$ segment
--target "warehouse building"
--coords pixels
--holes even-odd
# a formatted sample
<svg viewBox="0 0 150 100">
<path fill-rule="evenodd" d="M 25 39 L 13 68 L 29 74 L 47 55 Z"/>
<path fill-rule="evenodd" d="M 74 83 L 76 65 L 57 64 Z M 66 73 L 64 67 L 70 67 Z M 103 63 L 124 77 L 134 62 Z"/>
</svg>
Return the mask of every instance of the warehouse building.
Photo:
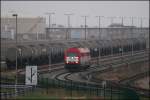
<svg viewBox="0 0 150 100">
<path fill-rule="evenodd" d="M 46 23 L 46 19 L 41 17 L 37 17 L 23 18 L 18 17 L 17 20 L 17 26 L 18 40 L 29 40 L 38 39 L 36 38 L 40 39 L 44 39 L 45 37 L 44 38 Z M 5 17 L 7 18 L 1 18 L 1 39 L 8 39 L 13 40 L 15 39 L 16 23 L 16 18 L 9 18 Z"/>
<path fill-rule="evenodd" d="M 145 38 L 149 37 L 149 28 L 147 27 L 141 28 L 133 26 L 116 26 L 110 25 L 110 27 L 102 28 L 98 29 L 100 28 L 91 28 L 89 27 L 85 29 L 86 28 L 69 28 L 71 29 L 65 28 L 46 28 L 46 33 L 48 38 L 53 39 L 67 39 L 65 38 L 72 39 L 100 39 L 98 38 L 105 39 L 120 39 L 133 38 L 144 37 L 142 38 L 146 37 Z"/>
</svg>

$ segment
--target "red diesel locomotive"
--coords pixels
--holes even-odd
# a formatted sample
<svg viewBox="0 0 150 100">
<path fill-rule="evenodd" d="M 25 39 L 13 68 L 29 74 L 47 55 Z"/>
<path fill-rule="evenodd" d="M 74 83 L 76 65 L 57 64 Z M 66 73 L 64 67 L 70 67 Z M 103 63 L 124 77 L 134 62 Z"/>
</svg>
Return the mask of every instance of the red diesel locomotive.
<svg viewBox="0 0 150 100">
<path fill-rule="evenodd" d="M 65 68 L 70 71 L 75 71 L 88 68 L 90 65 L 90 61 L 91 59 L 90 54 L 90 50 L 87 48 L 70 48 L 66 50 L 64 54 L 66 55 L 64 56 L 65 62 Z"/>
</svg>

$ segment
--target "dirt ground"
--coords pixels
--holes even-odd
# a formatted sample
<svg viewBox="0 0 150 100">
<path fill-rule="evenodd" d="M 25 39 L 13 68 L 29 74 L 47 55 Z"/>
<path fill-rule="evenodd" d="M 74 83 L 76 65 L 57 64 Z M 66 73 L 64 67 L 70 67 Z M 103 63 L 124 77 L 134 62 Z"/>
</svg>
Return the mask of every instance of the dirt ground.
<svg viewBox="0 0 150 100">
<path fill-rule="evenodd" d="M 146 71 L 149 70 L 148 64 L 147 62 L 145 63 L 139 63 L 128 65 L 124 65 L 117 69 L 112 69 L 111 71 L 103 73 L 98 73 L 94 76 L 98 79 L 103 80 L 107 80 L 117 82 L 120 80 L 128 78 L 135 75 Z M 149 89 L 149 77 L 144 78 L 138 80 L 138 81 L 134 83 L 137 87 L 140 87 L 145 89 L 145 88 Z"/>
<path fill-rule="evenodd" d="M 149 82 L 150 84 L 149 77 L 145 77 L 143 78 L 138 80 L 133 83 L 134 86 L 139 87 L 145 89 L 150 89 Z"/>
</svg>

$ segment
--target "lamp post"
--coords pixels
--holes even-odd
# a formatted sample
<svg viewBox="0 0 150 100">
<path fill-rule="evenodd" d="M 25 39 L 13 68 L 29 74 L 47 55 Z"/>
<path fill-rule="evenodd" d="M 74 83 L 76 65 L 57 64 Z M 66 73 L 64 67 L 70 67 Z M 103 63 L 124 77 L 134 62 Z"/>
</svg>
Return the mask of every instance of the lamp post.
<svg viewBox="0 0 150 100">
<path fill-rule="evenodd" d="M 48 30 L 49 34 L 51 30 L 51 15 L 54 15 L 56 13 L 52 12 L 48 12 L 44 14 L 49 15 L 49 32 Z M 47 38 L 48 40 L 48 35 Z"/>
<path fill-rule="evenodd" d="M 84 18 L 85 22 L 85 41 L 87 36 L 86 35 L 86 27 L 87 29 L 86 21 L 88 16 L 80 16 Z"/>
<path fill-rule="evenodd" d="M 70 35 L 71 34 L 69 28 L 70 30 L 70 15 L 74 15 L 72 13 L 68 14 L 63 14 L 67 16 L 68 23 L 68 27 L 66 35 L 66 39 L 69 39 Z M 69 35 L 69 33 L 70 33 L 70 34 Z"/>
<path fill-rule="evenodd" d="M 15 94 L 17 97 L 17 62 L 18 64 L 17 59 L 18 52 L 17 47 L 17 34 L 18 36 L 17 29 L 17 19 L 18 15 L 16 14 L 12 14 L 12 16 L 16 18 L 16 36 L 15 34 L 16 38 L 15 36 L 16 44 L 16 65 L 15 69 L 16 73 L 15 84 Z"/>
</svg>

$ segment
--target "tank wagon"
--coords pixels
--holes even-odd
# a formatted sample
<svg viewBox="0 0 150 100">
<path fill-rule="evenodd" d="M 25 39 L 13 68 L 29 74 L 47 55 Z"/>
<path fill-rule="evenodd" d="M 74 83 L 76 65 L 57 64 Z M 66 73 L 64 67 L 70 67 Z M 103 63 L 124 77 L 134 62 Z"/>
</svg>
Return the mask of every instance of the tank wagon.
<svg viewBox="0 0 150 100">
<path fill-rule="evenodd" d="M 64 52 L 63 54 L 64 50 L 63 49 L 53 48 L 51 49 L 51 53 L 49 47 L 43 45 L 41 46 L 35 46 L 31 45 L 33 46 L 19 47 L 18 46 L 17 59 L 18 57 L 17 62 L 18 62 L 17 64 L 18 68 L 23 68 L 27 65 L 36 65 L 38 66 L 43 65 L 47 65 L 49 62 L 49 55 L 51 55 L 51 62 L 52 64 L 62 62 L 64 61 Z M 6 64 L 8 69 L 15 69 L 16 61 L 16 48 L 10 47 L 12 48 L 8 48 L 6 52 L 6 58 L 5 56 L 6 60 Z"/>
<path fill-rule="evenodd" d="M 90 50 L 87 48 L 69 48 L 65 51 L 64 55 L 65 53 L 64 57 L 65 63 L 65 69 L 69 70 L 70 71 L 75 71 L 79 70 L 84 69 L 90 66 L 90 61 L 91 59 L 90 54 Z"/>
<path fill-rule="evenodd" d="M 18 47 L 18 51 L 17 56 L 18 64 L 18 68 L 23 68 L 27 65 L 35 65 L 39 66 L 41 65 L 45 65 L 49 63 L 49 56 L 50 56 L 52 64 L 64 62 L 64 55 L 65 48 L 53 47 L 51 47 L 51 49 L 47 46 L 43 44 L 44 45 L 32 45 L 22 46 Z M 105 40 L 99 41 L 101 40 L 95 40 L 95 42 L 94 42 L 97 46 L 94 47 L 86 45 L 85 46 L 89 48 L 87 51 L 89 50 L 89 51 L 91 58 L 98 57 L 99 55 L 99 51 L 100 49 L 100 54 L 101 56 L 105 56 L 115 54 L 122 54 L 122 50 L 125 53 L 131 52 L 132 50 L 132 44 L 133 46 L 133 51 L 137 51 L 144 50 L 147 48 L 146 40 L 141 38 L 135 38 L 135 39 L 113 40 Z M 6 63 L 8 69 L 15 69 L 16 57 L 16 52 L 15 47 L 11 47 L 6 50 L 6 55 L 5 59 Z"/>
</svg>

